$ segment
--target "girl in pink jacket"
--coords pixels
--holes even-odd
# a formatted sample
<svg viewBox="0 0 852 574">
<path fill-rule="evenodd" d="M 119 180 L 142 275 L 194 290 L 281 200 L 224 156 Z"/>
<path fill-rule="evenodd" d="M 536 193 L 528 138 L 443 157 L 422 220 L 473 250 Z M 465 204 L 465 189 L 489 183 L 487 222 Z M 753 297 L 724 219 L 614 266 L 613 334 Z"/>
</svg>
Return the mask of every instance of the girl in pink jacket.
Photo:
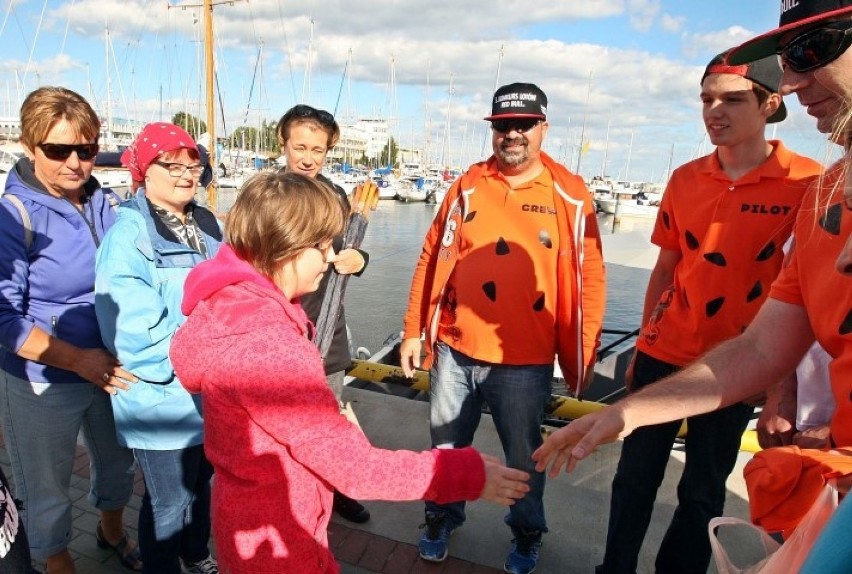
<svg viewBox="0 0 852 574">
<path fill-rule="evenodd" d="M 332 491 L 336 489 L 355 499 L 415 500 L 424 499 L 443 501 L 484 498 L 507 506 L 527 492 L 527 473 L 502 466 L 498 461 L 471 448 L 419 452 L 382 450 L 372 446 L 362 432 L 339 413 L 338 405 L 325 380 L 321 358 L 311 340 L 312 326 L 299 305 L 299 296 L 315 290 L 334 255 L 330 240 L 342 231 L 344 223 L 337 197 L 321 183 L 294 173 L 257 175 L 246 183 L 226 222 L 226 241 L 215 258 L 197 266 L 187 278 L 182 309 L 188 319 L 175 336 L 169 353 L 181 383 L 192 393 L 202 393 L 207 455 L 216 471 L 212 505 L 213 527 L 219 565 L 223 573 L 337 573 L 339 569 L 328 547 L 327 527 L 332 511 Z"/>
</svg>

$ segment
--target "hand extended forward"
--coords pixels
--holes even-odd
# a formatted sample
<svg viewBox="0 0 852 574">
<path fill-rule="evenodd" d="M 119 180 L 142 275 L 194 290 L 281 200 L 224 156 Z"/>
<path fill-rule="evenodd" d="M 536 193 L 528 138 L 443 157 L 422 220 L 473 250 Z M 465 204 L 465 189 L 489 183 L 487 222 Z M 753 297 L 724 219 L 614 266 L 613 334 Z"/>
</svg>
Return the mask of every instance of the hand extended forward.
<svg viewBox="0 0 852 574">
<path fill-rule="evenodd" d="M 576 419 L 567 426 L 559 429 L 545 439 L 544 443 L 531 456 L 536 462 L 536 470 L 541 473 L 549 467 L 549 477 L 556 477 L 564 466 L 566 472 L 571 472 L 578 462 L 594 452 L 600 445 L 612 442 L 627 434 L 623 411 L 616 406 L 612 406 Z"/>
<path fill-rule="evenodd" d="M 481 495 L 482 499 L 505 506 L 512 505 L 517 499 L 521 499 L 530 489 L 527 483 L 530 477 L 526 472 L 504 466 L 496 457 L 480 453 L 482 459 L 485 466 L 485 484 Z"/>
</svg>

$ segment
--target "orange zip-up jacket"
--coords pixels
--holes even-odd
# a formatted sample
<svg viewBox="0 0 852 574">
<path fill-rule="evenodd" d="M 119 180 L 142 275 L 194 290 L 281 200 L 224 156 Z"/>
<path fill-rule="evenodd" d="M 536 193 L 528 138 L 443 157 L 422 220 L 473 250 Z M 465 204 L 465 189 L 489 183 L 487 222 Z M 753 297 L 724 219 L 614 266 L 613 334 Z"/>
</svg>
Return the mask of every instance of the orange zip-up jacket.
<svg viewBox="0 0 852 574">
<path fill-rule="evenodd" d="M 591 196 L 581 178 L 542 152 L 541 160 L 554 179 L 554 201 L 559 232 L 557 266 L 558 292 L 556 310 L 556 328 L 557 356 L 566 384 L 579 395 L 585 370 L 594 367 L 602 327 L 606 299 L 605 278 L 600 236 Z M 487 161 L 475 164 L 455 182 L 448 192 L 423 243 L 421 255 L 414 273 L 402 335 L 406 338 L 420 337 L 425 332 L 426 359 L 422 367 L 428 368 L 431 363 L 445 287 L 459 256 L 460 235 L 469 207 L 469 196 L 474 193 L 481 176 L 498 172 L 494 156 Z"/>
</svg>

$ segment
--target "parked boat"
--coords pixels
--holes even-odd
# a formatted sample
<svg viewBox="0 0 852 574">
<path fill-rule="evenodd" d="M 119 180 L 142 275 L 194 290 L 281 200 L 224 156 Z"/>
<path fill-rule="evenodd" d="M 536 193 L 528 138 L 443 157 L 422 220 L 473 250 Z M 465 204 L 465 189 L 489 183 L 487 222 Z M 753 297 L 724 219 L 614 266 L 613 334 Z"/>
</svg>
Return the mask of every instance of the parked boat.
<svg viewBox="0 0 852 574">
<path fill-rule="evenodd" d="M 656 218 L 658 211 L 659 205 L 653 205 L 648 200 L 636 199 L 623 199 L 611 197 L 601 197 L 594 200 L 598 210 L 608 214 L 615 214 L 617 210 L 620 215 L 636 217 L 643 217 Z"/>
</svg>

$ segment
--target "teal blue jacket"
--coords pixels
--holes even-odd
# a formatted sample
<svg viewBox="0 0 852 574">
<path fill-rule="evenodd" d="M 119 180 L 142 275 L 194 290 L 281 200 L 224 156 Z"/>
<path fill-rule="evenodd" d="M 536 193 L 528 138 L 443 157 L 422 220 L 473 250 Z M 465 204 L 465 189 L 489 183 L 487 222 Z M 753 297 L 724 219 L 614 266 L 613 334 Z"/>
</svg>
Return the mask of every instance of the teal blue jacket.
<svg viewBox="0 0 852 574">
<path fill-rule="evenodd" d="M 176 450 L 203 443 L 203 424 L 200 398 L 191 396 L 176 378 L 169 356 L 169 347 L 175 331 L 186 320 L 180 308 L 187 274 L 205 258 L 199 252 L 180 243 L 158 217 L 140 189 L 135 196 L 120 206 L 116 222 L 104 238 L 96 257 L 95 307 L 103 343 L 118 359 L 124 368 L 138 377 L 139 382 L 111 397 L 119 442 L 127 447 L 151 450 Z M 221 226 L 211 211 L 195 205 L 194 218 L 202 232 L 208 250 L 207 258 L 214 257 L 222 240 Z"/>
</svg>

